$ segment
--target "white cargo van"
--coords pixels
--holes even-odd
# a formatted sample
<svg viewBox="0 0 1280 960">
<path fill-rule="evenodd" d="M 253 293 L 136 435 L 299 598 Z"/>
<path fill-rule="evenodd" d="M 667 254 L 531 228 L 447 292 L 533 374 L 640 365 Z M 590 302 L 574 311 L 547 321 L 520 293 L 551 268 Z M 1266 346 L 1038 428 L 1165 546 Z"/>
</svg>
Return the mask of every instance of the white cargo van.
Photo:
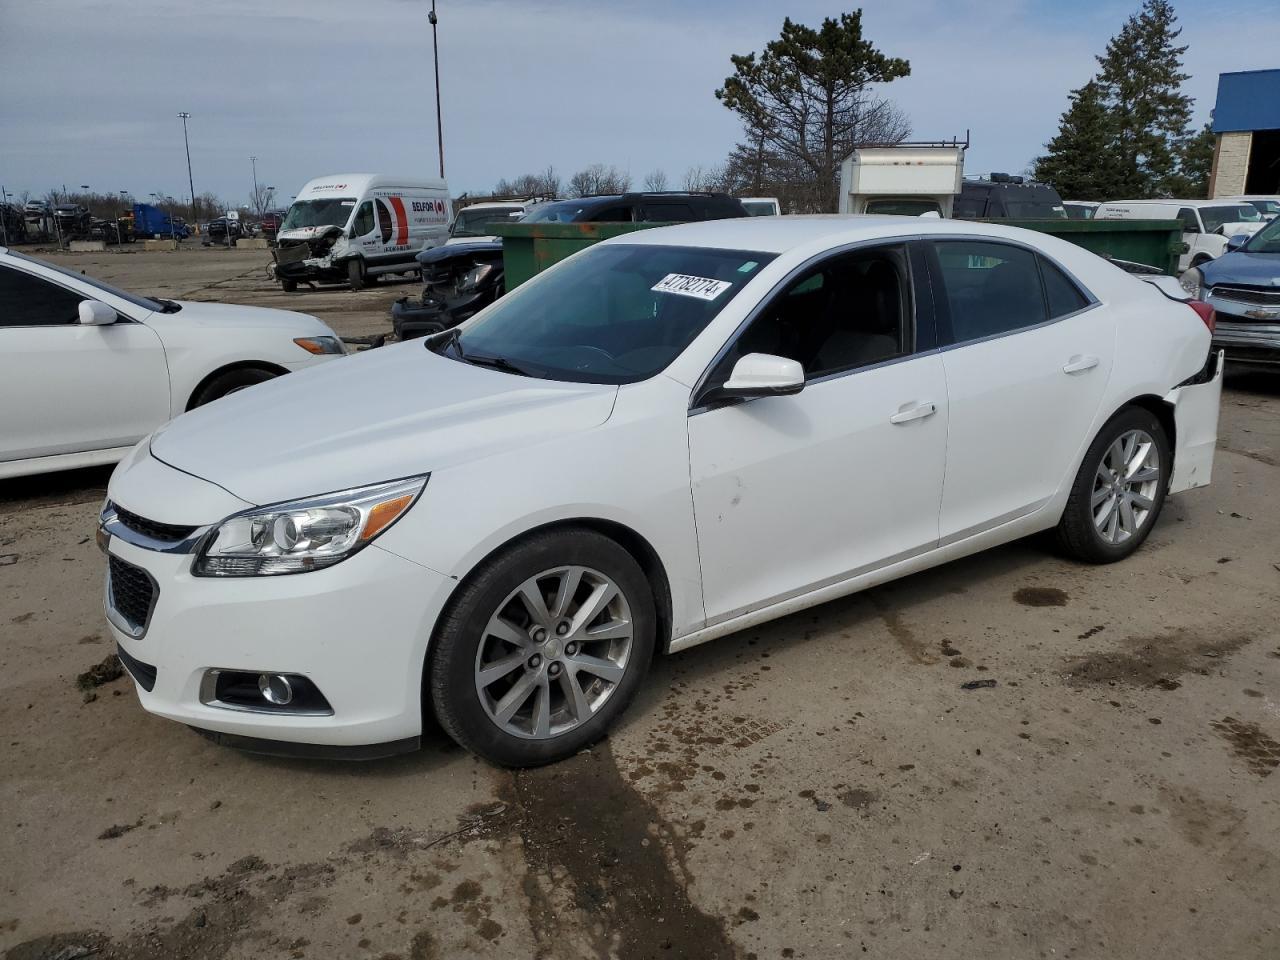
<svg viewBox="0 0 1280 960">
<path fill-rule="evenodd" d="M 843 161 L 840 174 L 839 213 L 917 216 L 928 214 L 948 218 L 952 216 L 954 200 L 962 187 L 965 144 L 953 142 L 938 142 L 858 149 Z"/>
<path fill-rule="evenodd" d="M 1121 200 L 1100 203 L 1092 218 L 1096 220 L 1135 219 L 1180 220 L 1183 225 L 1183 239 L 1188 248 L 1180 257 L 1178 268 L 1179 274 L 1192 266 L 1199 266 L 1222 255 L 1225 251 L 1229 237 L 1244 234 L 1251 235 L 1263 226 L 1264 219 L 1255 207 L 1241 201 L 1219 200 Z"/>
<path fill-rule="evenodd" d="M 338 174 L 311 180 L 298 193 L 277 233 L 275 275 L 286 291 L 295 289 L 299 281 L 347 282 L 356 290 L 380 274 L 417 272 L 416 253 L 445 242 L 453 210 L 446 181 L 436 178 L 415 178 L 370 174 Z"/>
</svg>

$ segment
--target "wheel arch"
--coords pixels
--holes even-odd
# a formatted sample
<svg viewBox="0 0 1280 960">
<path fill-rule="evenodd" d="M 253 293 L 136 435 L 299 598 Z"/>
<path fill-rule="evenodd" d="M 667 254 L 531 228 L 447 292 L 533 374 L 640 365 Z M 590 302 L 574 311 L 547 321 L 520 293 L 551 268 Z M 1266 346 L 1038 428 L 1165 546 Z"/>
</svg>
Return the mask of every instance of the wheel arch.
<svg viewBox="0 0 1280 960">
<path fill-rule="evenodd" d="M 1133 398 L 1121 405 L 1112 413 L 1113 417 L 1127 406 L 1134 406 L 1145 409 L 1154 415 L 1165 431 L 1169 446 L 1171 459 L 1176 453 L 1176 423 L 1173 406 L 1161 397 L 1150 394 L 1144 394 Z M 1169 475 L 1172 476 L 1172 463 Z"/>
<path fill-rule="evenodd" d="M 261 370 L 276 376 L 284 375 L 289 372 L 287 368 L 267 361 L 255 360 L 244 360 L 225 364 L 216 368 L 200 380 L 188 395 L 184 408 L 184 412 L 194 409 L 195 400 L 214 379 L 227 373 L 247 369 Z"/>
</svg>

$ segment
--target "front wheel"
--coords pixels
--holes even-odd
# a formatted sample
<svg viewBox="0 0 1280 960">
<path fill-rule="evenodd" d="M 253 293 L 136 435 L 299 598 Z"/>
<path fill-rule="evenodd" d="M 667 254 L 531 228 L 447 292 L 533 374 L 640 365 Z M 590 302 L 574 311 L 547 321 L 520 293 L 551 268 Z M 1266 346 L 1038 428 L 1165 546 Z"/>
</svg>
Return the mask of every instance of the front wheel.
<svg viewBox="0 0 1280 960">
<path fill-rule="evenodd" d="M 586 529 L 541 533 L 490 560 L 461 590 L 434 638 L 429 664 L 431 701 L 441 726 L 456 742 L 490 761 L 507 766 L 533 766 L 562 759 L 598 740 L 633 698 L 647 670 L 656 642 L 657 619 L 650 584 L 635 559 L 616 542 Z"/>
<path fill-rule="evenodd" d="M 221 373 L 208 382 L 192 400 L 190 407 L 192 409 L 274 378 L 279 374 L 260 368 L 240 368 Z"/>
<path fill-rule="evenodd" d="M 1082 462 L 1057 531 L 1059 543 L 1070 556 L 1089 563 L 1111 563 L 1128 557 L 1144 542 L 1160 514 L 1167 490 L 1173 463 L 1166 431 L 1153 413 L 1140 407 L 1126 407 L 1114 416 L 1098 434 Z"/>
<path fill-rule="evenodd" d="M 298 287 L 298 284 L 296 280 L 288 279 L 280 279 L 280 285 L 283 291 L 291 293 L 296 291 Z"/>
<path fill-rule="evenodd" d="M 367 279 L 367 274 L 363 260 L 358 257 L 348 261 L 347 268 L 348 281 L 351 289 L 357 291 L 361 289 L 366 285 Z"/>
</svg>

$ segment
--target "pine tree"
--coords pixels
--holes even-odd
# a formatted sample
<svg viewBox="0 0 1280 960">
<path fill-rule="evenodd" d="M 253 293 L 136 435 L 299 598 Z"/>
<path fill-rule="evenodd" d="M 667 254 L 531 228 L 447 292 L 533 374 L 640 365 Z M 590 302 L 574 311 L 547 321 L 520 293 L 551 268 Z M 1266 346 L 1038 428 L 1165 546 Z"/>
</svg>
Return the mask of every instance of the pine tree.
<svg viewBox="0 0 1280 960">
<path fill-rule="evenodd" d="M 1119 167 L 1116 194 L 1137 198 L 1166 195 L 1179 185 L 1177 175 L 1179 163 L 1187 139 L 1192 100 L 1181 92 L 1181 83 L 1190 76 L 1182 72 L 1182 57 L 1188 47 L 1174 45 L 1182 30 L 1175 26 L 1176 16 L 1170 0 L 1144 0 L 1141 10 L 1129 18 L 1119 33 L 1108 43 L 1105 54 L 1097 58 L 1101 68 L 1099 80 L 1116 127 L 1114 150 Z"/>
<path fill-rule="evenodd" d="M 1061 116 L 1059 132 L 1047 145 L 1047 153 L 1034 161 L 1033 172 L 1035 179 L 1052 185 L 1062 197 L 1069 199 L 1103 200 L 1116 198 L 1120 169 L 1113 150 L 1117 134 L 1116 124 L 1104 100 L 1104 91 L 1095 78 L 1070 94 L 1071 105 Z"/>
<path fill-rule="evenodd" d="M 1216 138 L 1211 125 L 1207 123 L 1196 135 L 1187 139 L 1183 146 L 1178 173 L 1175 177 L 1173 187 L 1170 192 L 1176 197 L 1195 198 L 1208 198 L 1209 182 L 1211 174 Z"/>
</svg>

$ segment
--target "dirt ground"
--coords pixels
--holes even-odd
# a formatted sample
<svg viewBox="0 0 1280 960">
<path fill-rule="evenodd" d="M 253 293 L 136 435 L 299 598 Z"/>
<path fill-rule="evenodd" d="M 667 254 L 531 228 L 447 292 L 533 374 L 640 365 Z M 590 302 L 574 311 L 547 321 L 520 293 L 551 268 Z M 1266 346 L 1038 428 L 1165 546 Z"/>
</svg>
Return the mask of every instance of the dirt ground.
<svg viewBox="0 0 1280 960">
<path fill-rule="evenodd" d="M 1280 510 L 1280 374 L 1231 373 L 1213 486 L 1172 498 L 1148 543 L 1131 561 L 1108 567 L 1075 566 L 1023 541 L 659 661 L 628 715 L 606 742 L 566 763 L 516 774 L 477 761 L 431 731 L 420 754 L 362 765 L 266 759 L 223 749 L 139 709 L 129 680 L 107 667 L 76 683 L 111 653 L 101 610 L 102 563 L 91 534 L 109 471 L 85 471 L 0 483 L 0 951 L 9 960 L 93 958 L 700 958 L 1276 958 L 1280 949 Z M 141 292 L 288 307 L 318 314 L 345 335 L 388 331 L 387 305 L 415 285 L 283 294 L 266 279 L 264 253 L 195 250 L 174 254 L 100 254 L 56 259 Z"/>
</svg>

